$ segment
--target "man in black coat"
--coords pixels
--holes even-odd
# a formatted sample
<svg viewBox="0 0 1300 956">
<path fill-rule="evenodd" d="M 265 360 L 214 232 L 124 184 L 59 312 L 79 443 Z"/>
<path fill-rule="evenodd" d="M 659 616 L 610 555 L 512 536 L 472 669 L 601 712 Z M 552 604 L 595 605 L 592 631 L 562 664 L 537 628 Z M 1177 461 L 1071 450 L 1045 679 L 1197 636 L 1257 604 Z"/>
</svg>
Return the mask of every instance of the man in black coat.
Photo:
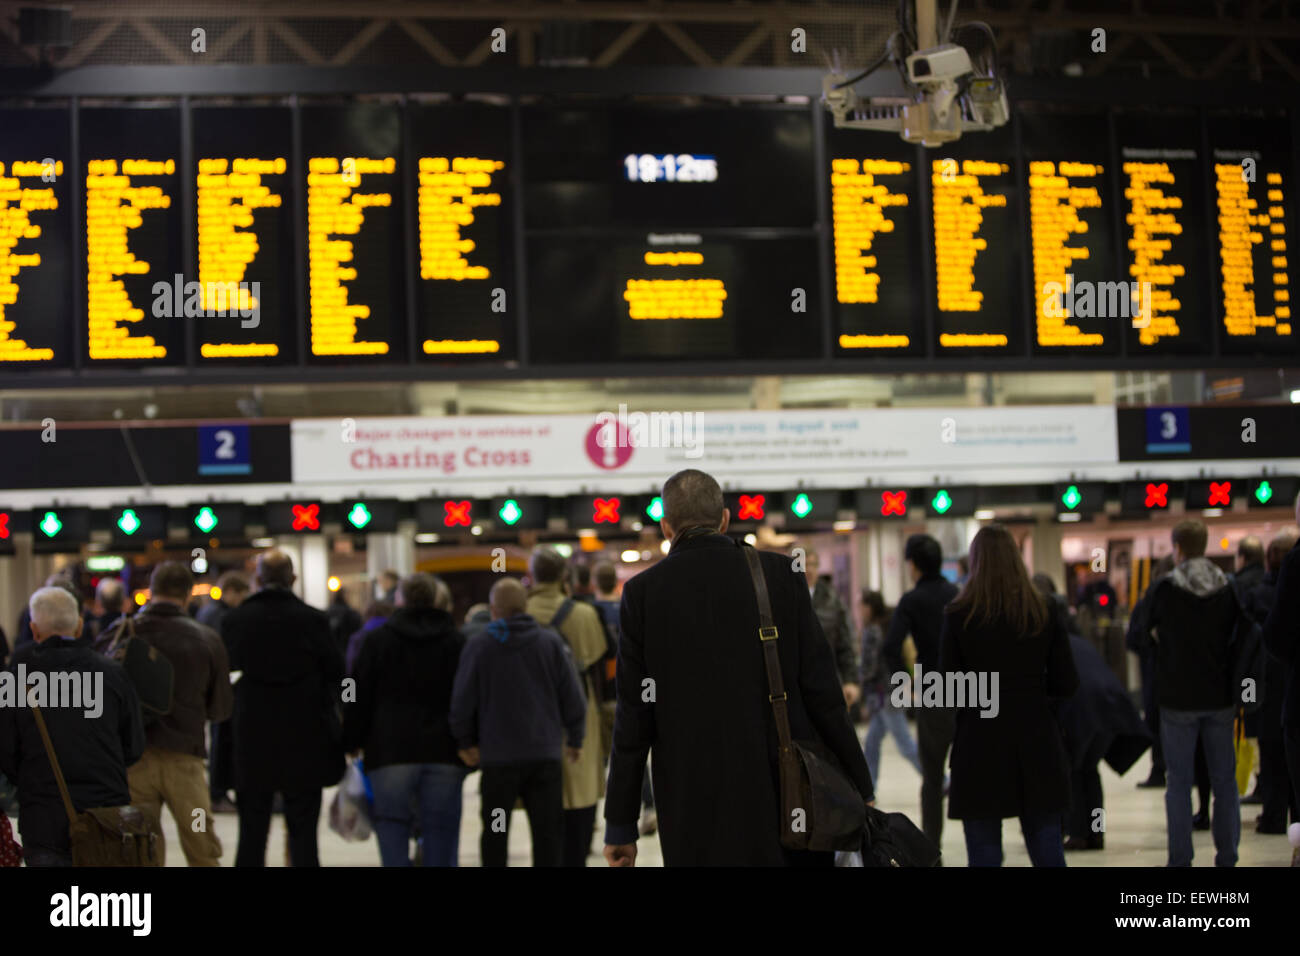
<svg viewBox="0 0 1300 956">
<path fill-rule="evenodd" d="M 1264 672 L 1258 713 L 1259 771 L 1256 790 L 1261 799 L 1261 812 L 1256 824 L 1256 832 L 1272 834 L 1287 833 L 1288 810 L 1293 822 L 1300 822 L 1300 796 L 1295 792 L 1287 762 L 1282 722 L 1287 664 L 1265 648 L 1263 658 Z M 1278 535 L 1270 543 L 1267 550 L 1267 573 L 1246 597 L 1246 613 L 1262 628 L 1275 601 L 1281 567 L 1287 555 L 1296 544 L 1296 534 L 1288 531 Z"/>
<path fill-rule="evenodd" d="M 906 637 L 911 634 L 916 648 L 916 667 L 922 671 L 940 672 L 941 636 L 945 608 L 958 594 L 958 588 L 941 575 L 942 551 L 938 541 L 929 535 L 919 534 L 908 537 L 903 554 L 915 587 L 903 595 L 891 619 L 882 654 L 891 674 L 903 671 L 902 649 Z M 955 731 L 955 713 L 948 708 L 926 707 L 916 709 L 918 748 L 922 771 L 921 803 L 922 807 L 922 830 L 938 846 L 942 838 L 945 766 Z"/>
<path fill-rule="evenodd" d="M 64 588 L 46 586 L 33 594 L 28 618 L 33 642 L 14 652 L 13 670 L 0 676 L 10 692 L 25 695 L 28 688 L 17 686 L 17 670 L 21 667 L 29 681 L 36 673 L 46 675 L 45 686 L 53 689 L 49 674 L 80 674 L 83 689 L 89 681 L 93 699 L 42 706 L 42 714 L 76 811 L 129 804 L 127 767 L 138 760 L 146 747 L 138 697 L 120 665 L 93 652 L 88 636 L 82 636 L 83 621 L 78 603 Z M 17 785 L 20 805 L 19 826 L 28 866 L 71 866 L 69 822 L 55 777 L 31 710 L 0 694 L 0 771 Z"/>
<path fill-rule="evenodd" d="M 222 634 L 228 648 L 231 672 L 242 672 L 236 685 L 233 723 L 236 800 L 240 824 L 236 866 L 263 866 L 275 792 L 282 794 L 292 865 L 319 866 L 317 832 L 323 788 L 338 783 L 345 769 L 339 716 L 344 662 L 330 635 L 327 615 L 300 600 L 291 589 L 296 578 L 289 555 L 274 549 L 259 556 L 255 576 L 258 590 L 222 619 Z"/>
<path fill-rule="evenodd" d="M 1263 643 L 1268 652 L 1284 662 L 1286 670 L 1282 719 L 1285 751 L 1293 787 L 1300 787 L 1300 545 L 1296 545 L 1286 556 L 1279 572 L 1274 603 L 1263 627 Z M 1300 865 L 1300 847 L 1293 851 L 1292 866 Z M 1297 523 L 1300 523 L 1300 498 L 1296 502 Z"/>
<path fill-rule="evenodd" d="M 628 582 L 623 589 L 617 669 L 617 710 L 605 813 L 607 822 L 605 856 L 611 865 L 634 866 L 643 773 L 648 753 L 653 749 L 653 776 L 663 857 L 666 865 L 771 865 L 832 864 L 834 855 L 787 851 L 781 846 L 783 815 L 778 787 L 777 736 L 760 639 L 757 600 L 744 553 L 725 533 L 730 519 L 718 484 L 711 476 L 692 469 L 677 473 L 664 484 L 662 532 L 674 543 L 668 557 Z M 820 739 L 839 761 L 865 801 L 874 799 L 871 777 L 848 716 L 830 648 L 811 607 L 806 581 L 785 555 L 764 552 L 760 556 L 772 606 L 793 739 Z"/>
</svg>

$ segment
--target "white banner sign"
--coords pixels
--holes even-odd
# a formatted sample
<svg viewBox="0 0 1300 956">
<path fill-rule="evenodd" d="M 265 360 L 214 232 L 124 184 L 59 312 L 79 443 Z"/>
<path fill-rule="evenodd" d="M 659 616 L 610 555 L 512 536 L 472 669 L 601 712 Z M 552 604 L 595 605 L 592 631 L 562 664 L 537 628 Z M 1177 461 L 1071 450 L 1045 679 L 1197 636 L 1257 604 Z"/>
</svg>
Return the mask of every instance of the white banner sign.
<svg viewBox="0 0 1300 956">
<path fill-rule="evenodd" d="M 622 407 L 599 415 L 418 417 L 296 420 L 292 423 L 294 485 L 327 488 L 341 494 L 389 494 L 400 497 L 463 494 L 479 496 L 525 493 L 643 492 L 658 488 L 674 471 L 690 467 L 710 472 L 727 488 L 856 487 L 869 484 L 926 485 L 933 483 L 991 484 L 1053 481 L 1118 461 L 1116 414 L 1112 405 L 931 409 L 658 412 Z"/>
</svg>

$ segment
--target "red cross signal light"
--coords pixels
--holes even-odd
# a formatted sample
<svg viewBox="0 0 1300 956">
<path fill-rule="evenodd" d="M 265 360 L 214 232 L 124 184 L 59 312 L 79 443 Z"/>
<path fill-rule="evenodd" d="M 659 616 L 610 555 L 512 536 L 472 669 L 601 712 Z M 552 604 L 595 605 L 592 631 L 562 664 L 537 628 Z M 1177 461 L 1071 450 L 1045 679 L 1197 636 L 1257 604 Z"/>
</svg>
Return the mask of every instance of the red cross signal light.
<svg viewBox="0 0 1300 956">
<path fill-rule="evenodd" d="M 7 512 L 0 512 L 0 540 L 7 540 L 10 536 L 9 524 L 10 516 Z"/>
<path fill-rule="evenodd" d="M 761 494 L 751 496 L 743 494 L 739 496 L 738 520 L 763 520 L 765 516 L 765 496 Z"/>
<path fill-rule="evenodd" d="M 1148 482 L 1145 486 L 1145 508 L 1168 508 L 1168 493 L 1169 487 L 1167 482 L 1162 482 L 1158 484 Z"/>
<path fill-rule="evenodd" d="M 619 512 L 620 500 L 617 496 L 609 499 L 595 498 L 593 504 L 593 523 L 603 523 L 618 524 L 620 520 Z"/>
<path fill-rule="evenodd" d="M 898 515 L 903 517 L 906 513 L 907 490 L 891 491 L 886 491 L 881 492 L 881 505 L 880 512 L 882 516 Z"/>
<path fill-rule="evenodd" d="M 444 525 L 449 528 L 459 526 L 471 526 L 471 500 L 453 501 L 449 500 L 444 503 Z"/>
<path fill-rule="evenodd" d="M 293 518 L 292 527 L 294 531 L 307 530 L 320 530 L 320 505 L 316 503 L 302 505 L 296 504 L 292 505 Z"/>
<path fill-rule="evenodd" d="M 1211 481 L 1209 485 L 1209 491 L 1208 502 L 1210 506 L 1220 506 L 1231 507 L 1231 481 L 1217 482 Z"/>
</svg>

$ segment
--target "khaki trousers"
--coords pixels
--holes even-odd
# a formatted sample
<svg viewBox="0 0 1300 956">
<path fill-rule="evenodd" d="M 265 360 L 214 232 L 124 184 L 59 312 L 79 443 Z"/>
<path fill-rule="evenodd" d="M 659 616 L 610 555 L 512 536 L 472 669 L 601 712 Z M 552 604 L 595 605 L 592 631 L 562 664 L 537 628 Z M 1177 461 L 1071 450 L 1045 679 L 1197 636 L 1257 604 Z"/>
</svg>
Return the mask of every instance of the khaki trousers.
<svg viewBox="0 0 1300 956">
<path fill-rule="evenodd" d="M 168 807 L 176 824 L 182 849 L 189 866 L 219 866 L 223 847 L 213 830 L 210 796 L 203 757 L 151 747 L 146 749 L 140 760 L 128 769 L 128 780 L 132 805 L 151 811 L 160 821 L 163 803 Z"/>
</svg>

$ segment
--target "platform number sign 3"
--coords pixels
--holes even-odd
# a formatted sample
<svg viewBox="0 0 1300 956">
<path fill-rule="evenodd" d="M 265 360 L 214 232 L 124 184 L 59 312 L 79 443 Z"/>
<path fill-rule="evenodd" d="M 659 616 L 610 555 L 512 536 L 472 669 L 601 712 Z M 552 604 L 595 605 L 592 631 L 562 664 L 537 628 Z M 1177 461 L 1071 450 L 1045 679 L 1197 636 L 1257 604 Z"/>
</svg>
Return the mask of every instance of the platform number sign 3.
<svg viewBox="0 0 1300 956">
<path fill-rule="evenodd" d="M 1188 409 L 1184 407 L 1148 408 L 1146 412 L 1146 451 L 1150 454 L 1158 453 L 1169 454 L 1188 454 L 1192 449 Z"/>
<path fill-rule="evenodd" d="M 250 428 L 245 424 L 220 424 L 199 426 L 199 455 L 198 474 L 203 475 L 246 475 L 251 473 Z"/>
</svg>

